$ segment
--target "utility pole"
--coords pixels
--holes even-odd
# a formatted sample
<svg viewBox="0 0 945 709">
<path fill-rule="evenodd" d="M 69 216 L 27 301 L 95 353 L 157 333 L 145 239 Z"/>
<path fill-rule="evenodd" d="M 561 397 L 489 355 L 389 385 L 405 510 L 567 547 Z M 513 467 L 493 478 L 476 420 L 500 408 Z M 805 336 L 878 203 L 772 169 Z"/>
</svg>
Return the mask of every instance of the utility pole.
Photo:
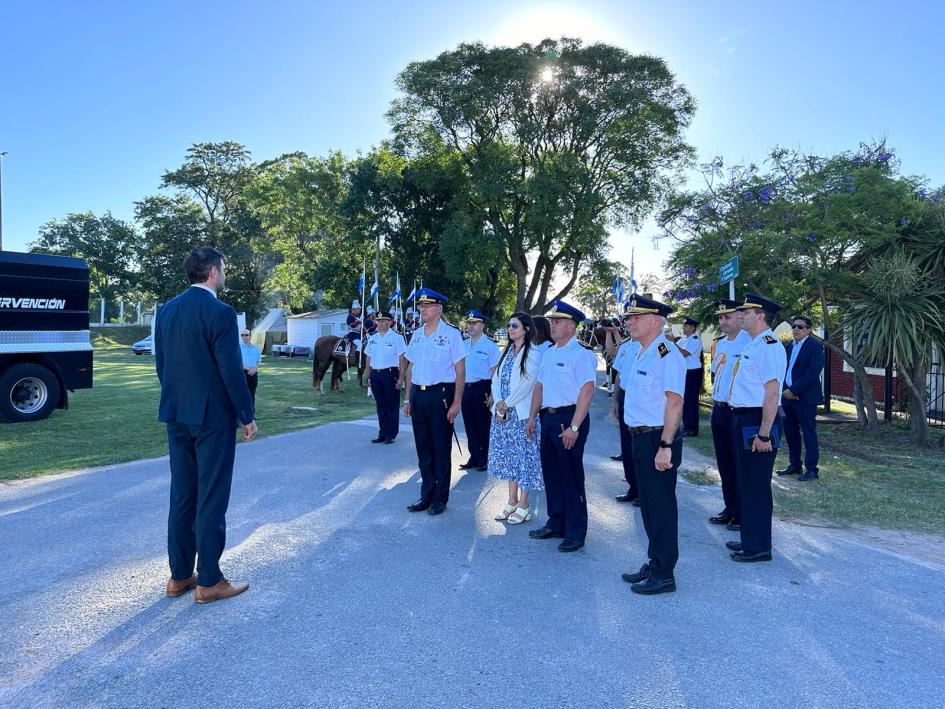
<svg viewBox="0 0 945 709">
<path fill-rule="evenodd" d="M 2 200 L 2 158 L 8 155 L 8 152 L 0 151 L 0 251 L 3 251 L 3 223 Z"/>
</svg>

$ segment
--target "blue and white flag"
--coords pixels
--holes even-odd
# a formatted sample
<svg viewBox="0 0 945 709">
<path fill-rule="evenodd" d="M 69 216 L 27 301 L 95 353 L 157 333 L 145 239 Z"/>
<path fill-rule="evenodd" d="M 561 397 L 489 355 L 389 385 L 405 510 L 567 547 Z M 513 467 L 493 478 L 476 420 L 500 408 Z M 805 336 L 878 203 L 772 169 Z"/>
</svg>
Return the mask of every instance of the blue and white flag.
<svg viewBox="0 0 945 709">
<path fill-rule="evenodd" d="M 365 284 L 365 270 L 363 266 L 362 273 L 359 280 L 358 285 L 358 293 L 363 295 Z"/>
<path fill-rule="evenodd" d="M 612 288 L 611 292 L 612 296 L 616 297 L 618 290 L 619 277 L 615 277 L 612 287 Z"/>
<path fill-rule="evenodd" d="M 379 289 L 377 280 L 375 279 L 371 288 L 369 296 L 369 299 L 374 298 L 377 294 Z"/>
<path fill-rule="evenodd" d="M 617 295 L 618 302 L 622 302 L 624 298 L 624 294 L 625 288 L 623 281 L 621 280 L 619 284 Z"/>
<path fill-rule="evenodd" d="M 396 301 L 399 296 L 399 292 L 396 292 L 390 296 L 387 302 L 388 307 L 389 306 Z"/>
</svg>

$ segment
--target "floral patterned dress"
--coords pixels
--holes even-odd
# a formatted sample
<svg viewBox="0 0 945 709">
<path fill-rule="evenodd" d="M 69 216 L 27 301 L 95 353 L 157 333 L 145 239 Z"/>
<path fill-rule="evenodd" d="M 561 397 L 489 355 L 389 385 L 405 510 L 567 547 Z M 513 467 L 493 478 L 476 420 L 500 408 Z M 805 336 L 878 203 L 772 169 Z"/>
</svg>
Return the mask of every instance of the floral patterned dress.
<svg viewBox="0 0 945 709">
<path fill-rule="evenodd" d="M 526 421 L 519 418 L 514 407 L 509 407 L 506 421 L 502 422 L 493 419 L 490 431 L 488 466 L 488 474 L 497 479 L 514 481 L 524 490 L 528 491 L 544 489 L 539 447 L 540 434 L 540 423 L 537 419 L 532 440 L 525 436 Z M 500 373 L 500 399 L 505 399 L 510 395 L 511 377 L 516 358 L 511 350 L 503 361 Z"/>
</svg>

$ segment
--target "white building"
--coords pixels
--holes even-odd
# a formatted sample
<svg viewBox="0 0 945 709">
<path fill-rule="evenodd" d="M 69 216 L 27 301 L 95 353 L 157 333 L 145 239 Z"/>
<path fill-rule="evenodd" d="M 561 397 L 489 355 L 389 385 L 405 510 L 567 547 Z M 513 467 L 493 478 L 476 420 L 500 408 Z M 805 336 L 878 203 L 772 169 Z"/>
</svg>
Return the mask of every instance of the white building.
<svg viewBox="0 0 945 709">
<path fill-rule="evenodd" d="M 321 336 L 328 335 L 344 336 L 348 330 L 346 320 L 349 310 L 336 309 L 338 310 L 316 311 L 286 317 L 287 345 L 294 347 L 303 347 L 312 348 L 316 340 Z"/>
</svg>

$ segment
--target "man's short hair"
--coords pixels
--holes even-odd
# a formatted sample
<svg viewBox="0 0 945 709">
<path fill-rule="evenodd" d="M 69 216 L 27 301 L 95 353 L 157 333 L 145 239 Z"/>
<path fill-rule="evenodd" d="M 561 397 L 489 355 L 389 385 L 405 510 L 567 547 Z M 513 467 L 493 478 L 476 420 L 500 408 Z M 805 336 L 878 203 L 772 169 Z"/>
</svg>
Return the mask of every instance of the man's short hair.
<svg viewBox="0 0 945 709">
<path fill-rule="evenodd" d="M 184 269 L 191 284 L 203 283 L 207 281 L 210 275 L 211 268 L 215 266 L 220 269 L 223 263 L 223 254 L 212 247 L 206 246 L 202 246 L 190 252 L 184 259 Z"/>
<path fill-rule="evenodd" d="M 797 321 L 802 321 L 806 328 L 811 329 L 812 327 L 812 321 L 808 317 L 801 315 L 796 315 L 791 318 L 791 324 Z"/>
</svg>

